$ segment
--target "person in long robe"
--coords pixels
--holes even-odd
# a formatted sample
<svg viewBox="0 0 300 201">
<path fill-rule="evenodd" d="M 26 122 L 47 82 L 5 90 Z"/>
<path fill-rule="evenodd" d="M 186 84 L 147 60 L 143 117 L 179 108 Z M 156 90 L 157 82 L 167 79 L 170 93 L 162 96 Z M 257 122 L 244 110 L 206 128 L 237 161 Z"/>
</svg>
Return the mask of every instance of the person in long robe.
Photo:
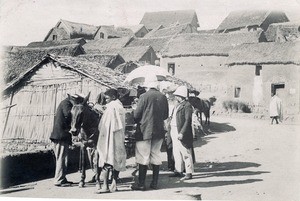
<svg viewBox="0 0 300 201">
<path fill-rule="evenodd" d="M 112 183 L 110 187 L 108 187 L 108 171 L 104 171 L 104 176 L 103 187 L 97 193 L 113 192 L 117 190 L 116 184 L 118 176 L 120 171 L 126 170 L 126 153 L 124 141 L 125 141 L 125 110 L 121 102 L 117 99 L 118 95 L 117 90 L 113 89 L 108 89 L 104 94 L 107 102 L 105 110 L 99 124 L 99 136 L 97 145 L 97 149 L 99 153 L 99 164 L 100 172 L 103 168 L 104 170 L 113 169 L 113 178 Z"/>
<path fill-rule="evenodd" d="M 282 107 L 282 103 L 281 99 L 277 96 L 275 92 L 272 92 L 272 98 L 271 98 L 269 111 L 270 113 L 271 123 L 272 125 L 274 120 L 275 120 L 277 125 L 279 123 L 278 120 L 281 121 L 282 121 L 283 117 Z"/>
</svg>

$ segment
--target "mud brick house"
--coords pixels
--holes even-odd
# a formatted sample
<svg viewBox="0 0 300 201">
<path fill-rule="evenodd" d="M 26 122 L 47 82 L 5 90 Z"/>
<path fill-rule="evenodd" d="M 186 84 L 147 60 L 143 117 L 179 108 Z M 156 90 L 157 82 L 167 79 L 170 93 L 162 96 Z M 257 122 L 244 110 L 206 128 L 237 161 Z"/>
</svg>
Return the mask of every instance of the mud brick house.
<svg viewBox="0 0 300 201">
<path fill-rule="evenodd" d="M 83 38 L 87 40 L 92 40 L 98 28 L 97 26 L 80 23 L 72 22 L 65 20 L 61 19 L 48 33 L 45 38 L 44 41 L 61 40 L 79 38 Z"/>
<path fill-rule="evenodd" d="M 135 37 L 141 38 L 143 37 L 149 32 L 146 27 L 142 24 L 138 24 L 138 25 L 127 26 L 123 26 L 123 28 L 127 28 L 131 30 L 134 34 Z"/>
<path fill-rule="evenodd" d="M 226 74 L 228 69 L 225 64 L 229 54 L 229 52 L 234 46 L 245 43 L 258 43 L 265 40 L 261 30 L 255 32 L 238 33 L 218 34 L 182 34 L 172 38 L 166 47 L 162 52 L 162 57 L 160 62 L 160 66 L 168 70 L 172 74 L 181 79 L 189 81 L 192 85 L 203 93 L 208 92 L 215 93 L 221 95 L 227 92 L 226 80 L 227 80 Z"/>
<path fill-rule="evenodd" d="M 272 42 L 280 42 L 291 41 L 300 40 L 300 21 L 294 21 L 296 22 L 292 22 L 278 23 L 270 24 L 266 32 L 265 33 L 267 40 L 267 41 Z"/>
<path fill-rule="evenodd" d="M 229 67 L 230 80 L 228 78 L 229 89 L 226 97 L 230 99 L 235 99 L 247 102 L 257 107 L 259 113 L 260 112 L 267 111 L 271 95 L 274 90 L 283 101 L 283 109 L 284 114 L 299 114 L 300 112 L 300 41 L 294 42 L 289 42 L 279 43 L 273 42 L 253 44 L 244 44 L 237 46 L 231 51 L 230 50 L 227 63 Z"/>
<path fill-rule="evenodd" d="M 174 11 L 168 11 L 150 12 L 146 12 L 143 17 L 140 23 L 141 24 L 142 24 L 150 31 L 162 25 L 163 27 L 167 27 L 176 25 L 185 24 L 190 24 L 195 27 L 199 27 L 199 24 L 196 12 L 193 10 L 178 10 Z"/>
<path fill-rule="evenodd" d="M 3 104 L 6 108 L 4 112 L 4 131 L 2 134 L 2 139 L 23 138 L 29 140 L 34 140 L 42 142 L 49 142 L 49 137 L 52 129 L 55 112 L 61 100 L 67 97 L 67 93 L 82 93 L 87 94 L 91 91 L 90 101 L 95 102 L 98 94 L 108 88 L 112 88 L 122 86 L 125 76 L 109 68 L 101 66 L 98 62 L 91 62 L 84 58 L 77 57 L 48 55 L 27 69 L 24 69 L 20 72 L 16 72 L 16 78 L 8 82 L 3 92 L 4 97 Z M 14 60 L 14 55 L 7 55 L 6 60 L 6 68 L 16 69 L 23 67 L 21 63 L 17 64 Z M 22 58 L 24 63 L 25 58 Z"/>
<path fill-rule="evenodd" d="M 264 32 L 268 29 L 269 25 L 273 23 L 277 23 L 288 22 L 289 20 L 284 12 L 278 11 L 255 10 L 241 10 L 239 11 L 232 11 L 221 23 L 218 27 L 215 32 L 220 33 L 225 33 L 239 31 L 255 31 L 261 28 Z"/>
</svg>

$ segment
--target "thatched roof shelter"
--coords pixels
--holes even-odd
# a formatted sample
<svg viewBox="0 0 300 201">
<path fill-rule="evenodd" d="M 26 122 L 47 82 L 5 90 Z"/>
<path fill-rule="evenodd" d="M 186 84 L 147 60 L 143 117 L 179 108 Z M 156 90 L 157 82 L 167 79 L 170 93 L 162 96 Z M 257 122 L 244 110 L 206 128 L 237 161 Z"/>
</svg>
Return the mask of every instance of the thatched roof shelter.
<svg viewBox="0 0 300 201">
<path fill-rule="evenodd" d="M 32 76 L 33 76 L 35 71 L 39 69 L 43 63 L 51 61 L 56 65 L 63 67 L 76 72 L 90 78 L 95 81 L 100 83 L 105 86 L 110 87 L 115 87 L 123 86 L 123 82 L 125 79 L 125 75 L 121 73 L 108 68 L 101 65 L 95 61 L 90 61 L 87 59 L 82 57 L 62 56 L 58 56 L 47 54 L 44 58 L 39 60 L 36 64 L 27 69 L 22 70 L 24 71 L 19 71 L 19 75 L 18 78 L 11 82 L 6 86 L 4 90 L 4 94 L 7 94 L 16 87 L 20 85 L 24 80 L 28 80 Z"/>
<path fill-rule="evenodd" d="M 187 33 L 197 33 L 197 31 L 196 27 L 195 27 L 190 24 L 180 24 L 182 25 L 177 25 L 168 27 L 155 30 L 153 30 L 146 35 L 145 38 L 152 38 L 168 36 L 173 36 L 178 34 Z"/>
<path fill-rule="evenodd" d="M 129 29 L 135 34 L 145 27 L 146 30 L 148 31 L 144 25 L 142 24 L 138 24 L 138 25 L 124 26 L 121 27 Z"/>
<path fill-rule="evenodd" d="M 162 57 L 167 57 L 174 58 L 172 57 L 193 56 L 228 56 L 228 53 L 234 46 L 245 43 L 256 43 L 260 42 L 262 35 L 262 31 L 258 31 L 256 32 L 252 32 L 217 34 L 182 34 L 175 37 L 171 39 L 167 47 L 162 51 Z"/>
<path fill-rule="evenodd" d="M 83 45 L 86 43 L 85 39 L 81 38 L 75 38 L 77 39 L 60 40 L 45 41 L 33 42 L 30 43 L 26 46 L 29 47 L 47 47 L 58 46 L 65 45 L 78 44 L 82 46 Z"/>
<path fill-rule="evenodd" d="M 257 10 L 237 10 L 239 11 L 234 11 L 230 12 L 228 16 L 221 23 L 216 30 L 219 31 L 231 29 L 235 29 L 240 28 L 252 26 L 259 26 L 264 29 L 263 23 L 268 19 L 268 23 L 274 23 L 285 22 L 289 21 L 285 13 L 278 11 Z"/>
<path fill-rule="evenodd" d="M 96 32 L 95 31 L 94 38 L 95 39 L 99 39 L 95 37 L 98 33 L 99 32 L 105 32 L 107 36 L 107 38 L 115 38 L 130 37 L 134 36 L 134 32 L 130 29 L 125 27 L 116 27 L 112 25 L 113 26 L 100 26 Z"/>
<path fill-rule="evenodd" d="M 175 11 L 166 11 L 150 12 L 146 12 L 143 17 L 140 23 L 141 24 L 145 25 L 145 27 L 149 30 L 151 30 L 159 26 L 159 25 L 163 25 L 165 27 L 178 24 L 187 24 L 189 23 L 196 27 L 199 27 L 198 20 L 195 10 L 177 10 Z"/>
<path fill-rule="evenodd" d="M 80 38 L 89 39 L 93 39 L 93 37 L 95 33 L 98 29 L 98 27 L 93 25 L 84 24 L 82 23 L 72 22 L 65 20 L 60 19 L 58 23 L 56 24 L 54 28 L 49 31 L 44 40 L 45 41 L 47 40 L 49 36 L 53 31 L 53 29 L 57 29 L 54 31 L 59 31 L 62 35 L 66 35 L 67 38 L 64 39 L 68 39 Z"/>
<path fill-rule="evenodd" d="M 22 72 L 24 72 L 41 61 L 45 55 L 49 54 L 69 56 L 76 56 L 84 53 L 84 52 L 81 46 L 77 44 L 73 44 L 71 45 L 65 45 L 46 48 L 36 48 L 16 47 L 12 48 L 10 52 L 4 52 L 3 57 L 3 71 L 4 79 L 5 83 L 9 83 L 18 78 Z"/>
<path fill-rule="evenodd" d="M 229 56 L 227 62 L 228 65 L 242 65 L 247 64 L 251 65 L 264 64 L 293 64 L 300 65 L 300 41 L 298 42 L 289 42 L 279 43 L 273 42 L 254 44 L 243 44 L 236 47 L 231 51 L 230 50 Z"/>
<path fill-rule="evenodd" d="M 277 42 L 290 41 L 299 40 L 300 38 L 300 21 L 292 21 L 294 22 L 276 23 L 270 25 L 265 33 L 267 41 L 272 42 L 276 41 Z"/>
<path fill-rule="evenodd" d="M 129 44 L 132 39 L 131 37 L 124 37 L 122 38 L 106 39 L 92 40 L 83 45 L 83 47 L 86 53 L 91 54 L 108 51 L 112 49 L 119 49 L 124 47 L 128 44 Z"/>
<path fill-rule="evenodd" d="M 130 73 L 133 70 L 139 67 L 139 64 L 137 62 L 129 61 L 127 62 L 126 62 L 122 64 L 121 64 L 114 69 L 116 71 L 126 74 L 126 73 Z"/>
<path fill-rule="evenodd" d="M 135 38 L 125 47 L 129 47 L 146 46 L 151 46 L 154 50 L 157 54 L 158 53 L 167 45 L 170 40 L 172 36 L 168 36 L 166 37 L 148 38 Z"/>
</svg>

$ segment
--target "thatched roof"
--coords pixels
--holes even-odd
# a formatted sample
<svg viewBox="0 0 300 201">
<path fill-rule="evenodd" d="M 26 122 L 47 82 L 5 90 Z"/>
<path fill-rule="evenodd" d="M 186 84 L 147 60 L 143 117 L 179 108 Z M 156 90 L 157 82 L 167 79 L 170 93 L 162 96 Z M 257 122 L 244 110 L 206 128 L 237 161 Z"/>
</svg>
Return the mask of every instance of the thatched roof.
<svg viewBox="0 0 300 201">
<path fill-rule="evenodd" d="M 298 42 L 289 42 L 279 43 L 273 42 L 253 44 L 243 44 L 236 47 L 231 51 L 230 51 L 228 59 L 227 64 L 232 65 L 240 65 L 249 64 L 253 65 L 262 64 L 295 64 L 300 65 L 300 41 Z"/>
<path fill-rule="evenodd" d="M 79 38 L 92 39 L 95 33 L 98 29 L 98 27 L 97 26 L 80 23 L 67 21 L 68 20 L 63 20 L 61 19 L 56 25 L 53 29 L 50 30 L 44 40 L 46 40 L 54 28 L 55 30 L 60 32 L 65 35 L 67 34 L 71 39 L 75 38 Z M 66 28 L 66 30 L 59 28 L 58 28 L 62 23 Z"/>
<path fill-rule="evenodd" d="M 173 36 L 177 34 L 186 33 L 196 33 L 197 31 L 195 27 L 190 24 L 180 24 L 182 25 L 177 25 L 168 27 L 155 30 L 150 31 L 145 37 L 145 38 L 160 37 L 169 36 Z"/>
<path fill-rule="evenodd" d="M 120 54 L 121 56 L 126 62 L 131 61 L 135 62 L 140 61 L 147 52 L 152 50 L 154 52 L 153 48 L 150 46 L 137 46 L 133 47 L 126 47 L 118 49 L 112 49 L 105 51 L 105 53 L 114 54 Z M 156 55 L 153 55 L 153 58 L 154 56 L 156 57 Z M 156 59 L 158 58 L 155 58 Z"/>
<path fill-rule="evenodd" d="M 147 29 L 143 24 L 139 24 L 137 25 L 127 26 L 123 26 L 121 27 L 129 29 L 135 34 L 140 31 L 144 26 L 146 30 Z"/>
<path fill-rule="evenodd" d="M 80 45 L 68 45 L 58 46 L 47 48 L 35 48 L 15 47 L 10 51 L 4 53 L 3 58 L 3 71 L 4 79 L 5 83 L 9 83 L 13 81 L 19 77 L 22 72 L 24 72 L 36 64 L 40 62 L 45 55 L 50 54 L 59 55 L 72 56 L 76 56 L 84 53 L 84 52 Z"/>
<path fill-rule="evenodd" d="M 24 80 L 28 80 L 42 65 L 44 63 L 50 62 L 54 62 L 54 64 L 67 69 L 75 71 L 85 76 L 90 78 L 99 83 L 108 87 L 116 88 L 122 86 L 126 76 L 123 74 L 106 67 L 102 66 L 97 62 L 93 62 L 89 61 L 85 58 L 78 57 L 64 56 L 56 56 L 48 54 L 42 59 L 34 65 L 28 69 L 21 72 L 20 76 L 15 80 L 7 85 L 3 93 L 4 95 L 8 93 L 16 87 L 20 85 Z"/>
<path fill-rule="evenodd" d="M 77 44 L 83 45 L 87 42 L 82 38 L 75 38 L 77 39 L 60 40 L 46 41 L 32 42 L 27 45 L 27 47 L 48 47 L 64 45 Z"/>
<path fill-rule="evenodd" d="M 159 52 L 167 45 L 171 38 L 171 36 L 166 36 L 168 37 L 151 38 L 135 38 L 125 47 L 129 47 L 146 46 L 151 46 L 157 54 Z"/>
<path fill-rule="evenodd" d="M 300 21 L 293 21 L 295 22 L 276 23 L 270 24 L 265 34 L 267 41 L 271 42 L 278 41 L 288 41 L 299 40 L 300 38 Z"/>
<path fill-rule="evenodd" d="M 194 19 L 198 22 L 197 16 L 195 11 L 193 10 L 179 10 L 175 11 L 168 11 L 150 12 L 146 12 L 143 17 L 140 23 L 140 24 L 144 24 L 147 29 L 151 30 L 159 26 L 159 25 L 163 25 L 165 27 L 178 24 L 185 24 L 192 23 Z"/>
<path fill-rule="evenodd" d="M 249 26 L 253 26 L 255 25 L 260 26 L 267 18 L 270 15 L 278 17 L 276 22 L 283 22 L 288 21 L 288 19 L 284 13 L 279 11 L 275 11 L 257 10 L 241 10 L 237 11 L 232 11 L 222 22 L 217 29 L 218 30 L 232 29 L 244 27 Z"/>
<path fill-rule="evenodd" d="M 182 34 L 175 37 L 171 39 L 167 47 L 162 51 L 162 57 L 168 57 L 173 58 L 171 57 L 192 56 L 228 56 L 228 53 L 234 46 L 245 43 L 258 43 L 261 37 L 262 31 L 255 32 L 236 33 L 218 34 Z"/>
<path fill-rule="evenodd" d="M 123 63 L 116 67 L 114 70 L 122 73 L 129 73 L 136 68 L 139 67 L 139 64 L 135 62 L 131 61 L 129 61 L 124 63 Z"/>
<path fill-rule="evenodd" d="M 94 37 L 95 39 L 95 36 L 99 31 L 104 32 L 107 34 L 108 38 L 115 38 L 130 37 L 134 36 L 134 32 L 130 29 L 125 27 L 106 26 L 100 26 L 96 32 L 95 31 Z"/>
<path fill-rule="evenodd" d="M 108 67 L 112 67 L 113 63 L 117 60 L 118 60 L 122 63 L 126 61 L 118 54 L 85 54 L 84 55 L 80 55 L 77 57 L 81 58 L 84 58 L 89 61 L 98 63 L 101 66 Z"/>
<path fill-rule="evenodd" d="M 92 40 L 83 45 L 83 47 L 86 53 L 91 54 L 108 51 L 108 50 L 113 49 L 119 49 L 124 47 L 133 39 L 130 37 L 124 37 L 122 38 L 106 39 Z"/>
</svg>

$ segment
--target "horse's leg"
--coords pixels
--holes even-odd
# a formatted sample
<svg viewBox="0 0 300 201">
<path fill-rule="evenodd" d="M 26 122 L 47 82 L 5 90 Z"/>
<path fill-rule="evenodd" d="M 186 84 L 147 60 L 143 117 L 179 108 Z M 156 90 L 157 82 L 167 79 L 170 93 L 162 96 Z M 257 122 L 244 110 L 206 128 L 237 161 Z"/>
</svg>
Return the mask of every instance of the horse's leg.
<svg viewBox="0 0 300 201">
<path fill-rule="evenodd" d="M 79 187 L 84 187 L 85 183 L 86 173 L 86 149 L 85 147 L 81 147 L 80 149 L 81 155 L 81 160 L 82 158 L 81 162 L 82 170 L 81 179 L 79 183 Z"/>
<path fill-rule="evenodd" d="M 100 176 L 102 170 L 103 169 L 98 166 L 99 162 L 99 155 L 97 149 L 95 149 L 94 157 L 93 162 L 94 168 L 96 172 L 95 178 L 96 180 L 96 188 L 97 190 L 101 189 Z"/>
<path fill-rule="evenodd" d="M 202 116 L 202 111 L 199 112 L 200 116 L 200 124 L 203 125 Z"/>
</svg>

